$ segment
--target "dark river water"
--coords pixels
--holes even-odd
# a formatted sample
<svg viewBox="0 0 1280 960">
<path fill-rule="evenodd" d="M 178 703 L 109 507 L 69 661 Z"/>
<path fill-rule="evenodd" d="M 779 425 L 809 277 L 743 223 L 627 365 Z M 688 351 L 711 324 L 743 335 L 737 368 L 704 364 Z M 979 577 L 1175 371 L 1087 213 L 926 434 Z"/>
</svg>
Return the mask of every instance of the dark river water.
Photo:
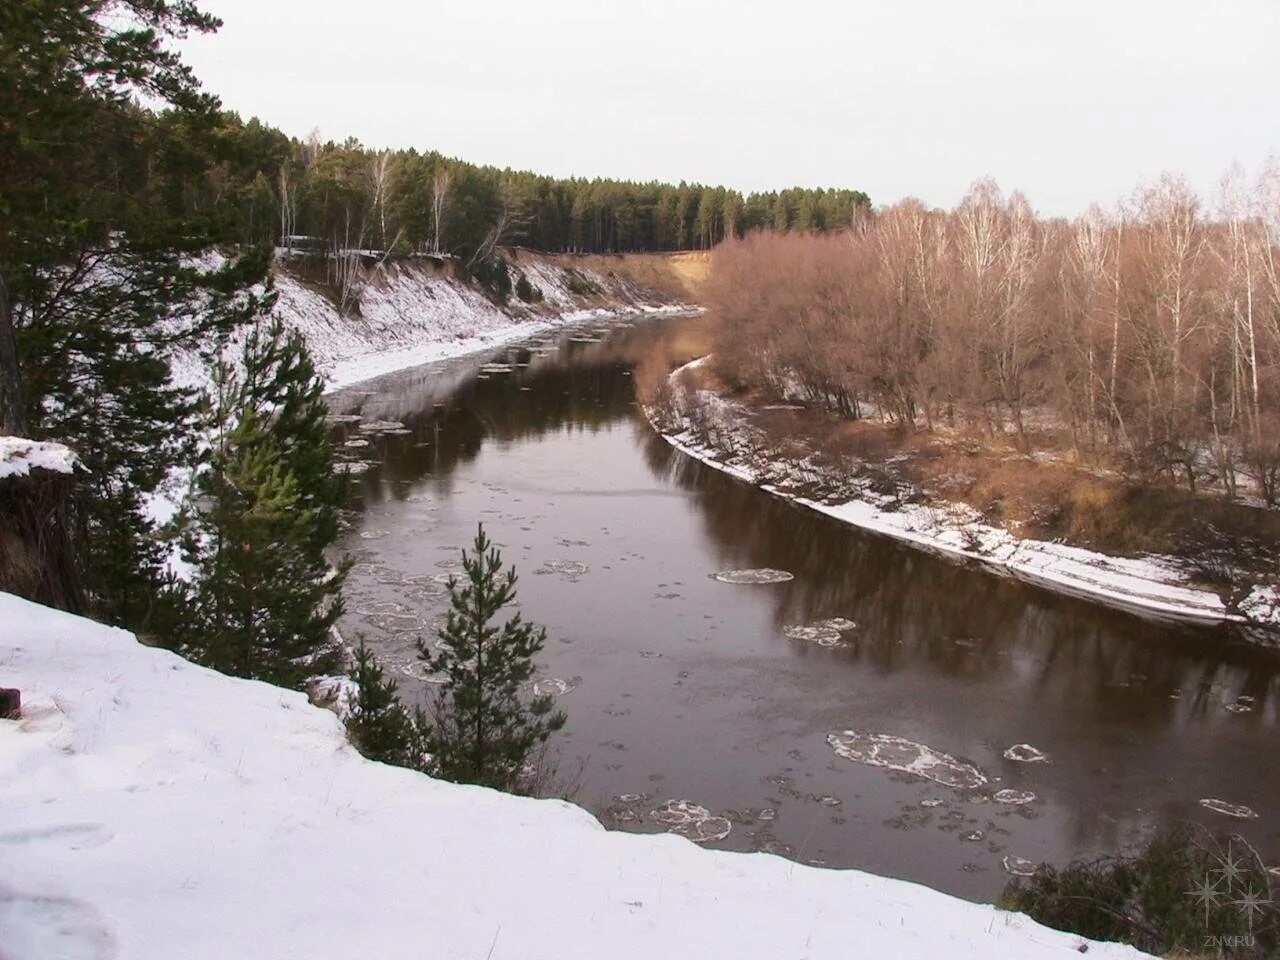
<svg viewBox="0 0 1280 960">
<path fill-rule="evenodd" d="M 970 898 L 990 901 L 1008 881 L 1005 857 L 1055 861 L 1131 848 L 1162 822 L 1188 821 L 1246 836 L 1274 864 L 1280 857 L 1280 770 L 1276 755 L 1280 687 L 1275 659 L 1231 644 L 1216 630 L 1177 630 L 950 564 L 778 500 L 677 453 L 648 427 L 635 406 L 632 367 L 698 319 L 674 319 L 547 337 L 528 345 L 398 373 L 330 396 L 334 413 L 404 424 L 403 432 L 361 430 L 353 419 L 336 429 L 344 454 L 373 464 L 353 482 L 352 520 L 345 546 L 355 559 L 343 632 L 366 638 L 411 698 L 425 690 L 413 643 L 444 614 L 443 581 L 480 521 L 518 571 L 521 612 L 549 630 L 539 674 L 573 686 L 557 700 L 569 722 L 555 740 L 561 776 L 578 781 L 575 799 L 613 829 L 659 831 L 650 813 L 668 800 L 686 800 L 729 822 L 730 833 L 708 847 L 776 852 L 799 860 L 902 877 Z M 902 738 L 955 758 L 931 769 L 944 783 L 839 756 L 826 737 L 844 730 Z M 784 629 L 835 616 L 856 622 L 837 648 L 789 638 Z M 776 568 L 795 579 L 773 584 L 720 583 L 712 573 L 738 568 Z M 1239 820 L 1202 807 L 1210 797 L 1253 808 L 1258 819 Z M 1023 743 L 1045 754 L 1047 763 L 1007 760 L 1005 750 Z M 898 763 L 917 749 L 891 741 L 879 755 Z M 482 362 L 526 363 L 509 372 L 480 373 Z"/>
</svg>

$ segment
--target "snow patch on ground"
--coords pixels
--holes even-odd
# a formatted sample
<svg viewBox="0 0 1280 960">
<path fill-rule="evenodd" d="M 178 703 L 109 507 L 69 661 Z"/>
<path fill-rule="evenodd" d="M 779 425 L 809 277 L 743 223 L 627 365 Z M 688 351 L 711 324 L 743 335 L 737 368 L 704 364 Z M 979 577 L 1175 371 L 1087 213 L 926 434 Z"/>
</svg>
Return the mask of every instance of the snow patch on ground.
<svg viewBox="0 0 1280 960">
<path fill-rule="evenodd" d="M 14 959 L 222 960 L 225 956 L 471 960 L 639 960 L 654 957 L 847 958 L 853 944 L 862 956 L 902 958 L 1043 958 L 1076 956 L 1082 938 L 1046 929 L 1023 916 L 963 901 L 914 884 L 859 872 L 816 869 L 769 856 L 702 850 L 681 837 L 608 832 L 586 812 L 562 801 L 525 799 L 449 783 L 363 759 L 347 744 L 339 718 L 308 703 L 304 694 L 224 676 L 138 642 L 129 634 L 0 593 L 0 659 L 6 684 L 24 691 L 23 717 L 0 723 L 0 855 L 0 922 L 5 956 Z M 1088 955 L 1113 960 L 1142 956 L 1130 948 L 1091 943 Z"/>
<path fill-rule="evenodd" d="M 15 436 L 0 436 L 0 479 L 28 476 L 32 470 L 38 469 L 71 475 L 79 461 L 77 456 L 71 449 L 60 443 L 43 441 L 35 441 Z"/>
</svg>

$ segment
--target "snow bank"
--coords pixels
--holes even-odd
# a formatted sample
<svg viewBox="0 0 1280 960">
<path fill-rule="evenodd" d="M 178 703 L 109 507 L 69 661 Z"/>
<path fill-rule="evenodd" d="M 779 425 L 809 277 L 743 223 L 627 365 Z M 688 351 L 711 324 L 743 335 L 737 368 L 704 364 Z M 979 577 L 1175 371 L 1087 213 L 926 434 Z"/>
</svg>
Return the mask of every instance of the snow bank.
<svg viewBox="0 0 1280 960">
<path fill-rule="evenodd" d="M 78 461 L 77 454 L 61 443 L 35 441 L 19 437 L 0 436 L 0 479 L 27 476 L 33 468 L 68 474 L 72 473 Z"/>
<path fill-rule="evenodd" d="M 608 833 L 587 813 L 566 803 L 511 797 L 365 761 L 347 745 L 339 719 L 297 694 L 260 683 L 231 679 L 138 643 L 128 634 L 0 593 L 0 676 L 24 692 L 23 718 L 0 722 L 0 947 L 6 959 L 221 960 L 226 957 L 474 960 L 708 958 L 1039 958 L 1075 956 L 1082 939 L 1046 929 L 1019 915 L 961 901 L 917 885 L 856 872 L 813 869 L 767 855 L 708 852 L 679 837 Z M 1139 957 L 1128 947 L 1091 945 L 1089 957 Z"/>
<path fill-rule="evenodd" d="M 673 313 L 694 310 L 689 304 L 653 302 L 653 296 L 620 276 L 595 272 L 583 267 L 567 267 L 544 255 L 523 250 L 512 263 L 513 277 L 522 271 L 544 296 L 540 304 L 526 304 L 513 297 L 504 306 L 493 302 L 478 285 L 458 279 L 447 269 L 416 261 L 387 263 L 371 271 L 359 295 L 359 315 L 343 316 L 320 288 L 279 265 L 273 273 L 277 298 L 274 313 L 304 337 L 318 369 L 328 378 L 330 391 L 423 363 L 452 358 L 539 333 L 561 325 L 647 313 Z M 180 384 L 208 386 L 210 374 L 203 360 L 193 354 L 175 358 L 174 380 Z M 574 294 L 570 288 L 571 281 L 599 292 L 588 295 Z M 239 340 L 231 343 L 231 356 L 238 356 Z"/>
<path fill-rule="evenodd" d="M 792 482 L 803 484 L 823 479 L 823 469 L 811 463 L 791 464 L 762 461 L 752 453 L 758 439 L 747 421 L 747 408 L 706 391 L 699 391 L 695 402 L 711 416 L 718 442 L 706 444 L 687 421 L 684 429 L 662 430 L 652 410 L 647 411 L 650 421 L 668 443 L 705 464 L 843 522 L 906 542 L 933 554 L 955 560 L 976 562 L 990 569 L 1059 592 L 1165 620 L 1204 623 L 1229 622 L 1262 626 L 1277 623 L 1276 602 L 1280 597 L 1275 588 L 1255 588 L 1246 602 L 1233 612 L 1216 593 L 1187 585 L 1187 574 L 1173 559 L 1165 557 L 1121 558 L 1063 544 L 1016 537 L 1004 529 L 982 523 L 975 511 L 961 503 L 906 503 L 874 491 L 865 483 L 853 498 L 837 502 L 807 498 L 788 487 Z M 670 375 L 674 384 L 681 373 L 702 361 L 694 361 Z M 840 477 L 844 487 L 859 487 L 857 478 Z M 725 452 L 724 446 L 748 453 Z"/>
</svg>

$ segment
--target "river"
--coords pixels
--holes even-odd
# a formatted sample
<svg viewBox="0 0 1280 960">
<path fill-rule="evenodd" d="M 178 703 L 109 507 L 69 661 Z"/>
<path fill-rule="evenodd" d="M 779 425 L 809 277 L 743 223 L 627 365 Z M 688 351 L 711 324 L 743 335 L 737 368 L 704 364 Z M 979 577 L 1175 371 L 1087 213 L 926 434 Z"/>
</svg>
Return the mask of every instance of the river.
<svg viewBox="0 0 1280 960">
<path fill-rule="evenodd" d="M 992 900 L 1009 880 L 1005 858 L 1056 862 L 1131 848 L 1159 824 L 1185 820 L 1242 834 L 1274 863 L 1280 860 L 1280 765 L 1274 762 L 1280 716 L 1280 669 L 1274 656 L 1229 643 L 1222 630 L 1171 627 L 954 565 L 784 502 L 679 454 L 653 432 L 635 406 L 633 367 L 701 320 L 687 317 L 565 332 L 477 356 L 393 374 L 329 396 L 343 453 L 372 465 L 354 479 L 345 548 L 355 559 L 342 631 L 350 639 L 363 635 L 412 699 L 424 691 L 414 637 L 439 625 L 445 606 L 443 581 L 480 521 L 518 571 L 521 612 L 549 630 L 538 673 L 570 688 L 557 699 L 569 722 L 556 739 L 558 776 L 609 829 L 660 831 L 652 812 L 671 799 L 707 808 L 716 849 L 771 851 L 801 861 L 901 877 L 972 899 Z M 795 579 L 777 583 L 725 583 L 714 573 L 760 567 L 786 571 Z M 1202 807 L 1205 798 L 1251 807 L 1257 819 L 1239 819 Z M 856 629 L 789 631 L 832 618 L 852 621 Z"/>
</svg>

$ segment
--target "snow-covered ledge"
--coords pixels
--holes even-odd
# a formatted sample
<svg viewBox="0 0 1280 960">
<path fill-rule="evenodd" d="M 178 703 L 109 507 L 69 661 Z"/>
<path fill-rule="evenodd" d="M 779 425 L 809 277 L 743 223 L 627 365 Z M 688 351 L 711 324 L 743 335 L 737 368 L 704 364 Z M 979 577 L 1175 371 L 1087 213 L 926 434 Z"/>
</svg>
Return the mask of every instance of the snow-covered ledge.
<svg viewBox="0 0 1280 960">
<path fill-rule="evenodd" d="M 706 851 L 681 838 L 607 832 L 585 811 L 563 802 L 530 800 L 444 782 L 364 760 L 347 744 L 339 720 L 298 693 L 221 675 L 140 643 L 126 633 L 0 593 L 0 679 L 23 690 L 22 719 L 0 722 L 0 937 L 6 957 L 28 960 L 77 957 L 137 960 L 222 960 L 227 957 L 479 960 L 616 960 L 670 958 L 1038 958 L 1078 956 L 1083 941 L 1016 915 L 959 900 L 917 885 L 856 872 L 815 869 L 765 855 Z M 1089 957 L 1141 957 L 1129 948 L 1090 943 Z"/>
<path fill-rule="evenodd" d="M 76 454 L 63 444 L 44 441 L 35 441 L 20 437 L 0 436 L 0 479 L 28 476 L 33 469 L 42 469 L 59 473 L 72 473 L 78 461 Z"/>
</svg>

